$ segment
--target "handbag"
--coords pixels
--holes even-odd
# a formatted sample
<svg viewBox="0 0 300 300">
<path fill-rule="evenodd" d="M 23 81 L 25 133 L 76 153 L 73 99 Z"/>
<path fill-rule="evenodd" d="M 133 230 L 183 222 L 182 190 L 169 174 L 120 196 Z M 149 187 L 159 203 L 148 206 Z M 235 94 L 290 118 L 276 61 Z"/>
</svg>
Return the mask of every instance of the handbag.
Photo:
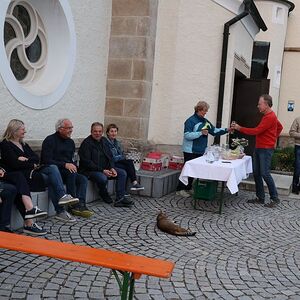
<svg viewBox="0 0 300 300">
<path fill-rule="evenodd" d="M 128 148 L 128 152 L 126 154 L 126 159 L 129 159 L 133 161 L 134 166 L 136 170 L 139 170 L 141 166 L 142 158 L 142 152 L 138 151 L 138 149 L 133 147 L 129 147 L 131 148 Z"/>
</svg>

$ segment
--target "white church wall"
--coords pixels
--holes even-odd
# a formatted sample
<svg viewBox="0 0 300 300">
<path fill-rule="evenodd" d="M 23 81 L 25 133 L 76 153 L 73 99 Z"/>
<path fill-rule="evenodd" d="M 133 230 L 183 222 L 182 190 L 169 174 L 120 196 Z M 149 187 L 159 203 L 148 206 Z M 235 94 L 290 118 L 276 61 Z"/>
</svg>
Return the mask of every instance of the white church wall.
<svg viewBox="0 0 300 300">
<path fill-rule="evenodd" d="M 212 1 L 198 1 L 164 0 L 159 2 L 153 86 L 150 118 L 148 140 L 156 144 L 180 145 L 182 142 L 183 124 L 187 117 L 193 114 L 194 105 L 200 100 L 207 101 L 210 105 L 210 109 L 206 117 L 215 124 L 217 113 L 219 81 L 224 23 L 228 21 L 236 15 Z M 231 112 L 231 104 L 233 84 L 234 60 L 234 53 L 238 53 L 250 66 L 253 38 L 240 22 L 230 28 L 229 45 L 224 100 L 224 108 L 222 126 L 227 128 Z"/>
<path fill-rule="evenodd" d="M 111 20 L 111 1 L 107 0 L 96 1 L 88 0 L 76 0 L 68 1 L 61 0 L 61 2 L 67 2 L 73 16 L 76 38 L 76 55 L 73 75 L 70 83 L 66 91 L 60 100 L 55 104 L 45 109 L 33 109 L 17 101 L 7 87 L 1 76 L 0 81 L 0 103 L 1 107 L 0 114 L 0 131 L 2 132 L 11 118 L 19 118 L 25 122 L 27 130 L 27 140 L 41 140 L 47 135 L 54 132 L 54 125 L 57 119 L 64 117 L 70 118 L 73 122 L 74 126 L 73 137 L 78 138 L 84 137 L 88 135 L 91 122 L 104 120 L 104 114 L 106 90 L 107 56 L 108 58 L 110 28 Z M 0 6 L 0 15 L 7 12 L 3 12 L 3 6 Z M 0 24 L 0 30 L 3 30 L 4 24 Z M 27 0 L 34 5 L 35 0 Z M 61 34 L 58 30 L 57 35 Z M 58 77 L 62 74 L 57 73 Z"/>
<path fill-rule="evenodd" d="M 235 71 L 236 69 L 246 76 L 244 77 L 250 77 L 250 72 L 252 55 L 253 39 L 253 32 L 249 32 L 241 22 L 238 22 L 230 27 L 229 43 L 227 60 L 226 77 L 224 95 L 223 113 L 222 117 L 223 123 L 226 126 L 230 124 L 231 117 L 232 103 L 234 88 Z"/>
<path fill-rule="evenodd" d="M 280 89 L 282 69 L 283 52 L 284 48 L 287 29 L 288 13 L 289 6 L 280 1 L 256 1 L 256 4 L 268 28 L 267 32 L 261 32 L 256 36 L 255 40 L 260 41 L 265 41 L 270 42 L 270 47 L 269 58 L 268 62 L 269 72 L 268 79 L 270 79 L 270 88 L 269 92 L 273 99 L 273 108 L 276 113 L 278 110 L 278 105 Z"/>
<path fill-rule="evenodd" d="M 288 135 L 291 125 L 294 119 L 300 115 L 300 103 L 299 98 L 300 90 L 299 85 L 300 63 L 300 54 L 299 50 L 300 40 L 300 17 L 299 13 L 300 1 L 296 0 L 297 1 L 293 1 L 296 7 L 290 14 L 288 18 L 287 37 L 286 35 L 285 48 L 288 49 L 284 52 L 283 61 L 280 94 L 278 110 L 278 117 L 281 122 L 283 126 L 283 134 Z M 294 103 L 294 110 L 289 112 L 288 107 L 289 102 Z"/>
</svg>

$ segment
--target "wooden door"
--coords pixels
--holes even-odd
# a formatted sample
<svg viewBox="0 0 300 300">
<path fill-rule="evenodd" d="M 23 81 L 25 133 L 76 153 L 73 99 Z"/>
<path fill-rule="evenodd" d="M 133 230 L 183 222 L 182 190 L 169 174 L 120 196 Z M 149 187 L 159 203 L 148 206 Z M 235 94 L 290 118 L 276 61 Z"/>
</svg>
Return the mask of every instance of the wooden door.
<svg viewBox="0 0 300 300">
<path fill-rule="evenodd" d="M 262 117 L 257 108 L 257 105 L 260 95 L 269 93 L 269 79 L 248 79 L 236 78 L 235 83 L 233 99 L 231 119 L 235 121 L 240 125 L 244 127 L 256 127 L 260 121 Z M 249 141 L 249 146 L 245 148 L 245 153 L 248 155 L 252 155 L 254 150 L 255 144 L 255 136 L 249 136 L 236 132 L 231 135 L 230 139 L 237 137 L 246 137 Z"/>
</svg>

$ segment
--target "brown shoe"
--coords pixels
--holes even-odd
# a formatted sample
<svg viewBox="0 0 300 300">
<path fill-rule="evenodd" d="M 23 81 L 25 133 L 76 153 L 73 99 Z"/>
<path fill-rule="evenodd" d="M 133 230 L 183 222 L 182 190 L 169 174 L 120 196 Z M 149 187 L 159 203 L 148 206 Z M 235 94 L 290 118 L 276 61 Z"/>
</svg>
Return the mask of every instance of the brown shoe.
<svg viewBox="0 0 300 300">
<path fill-rule="evenodd" d="M 264 204 L 264 199 L 254 198 L 255 199 L 251 199 L 247 201 L 247 203 L 254 204 Z"/>
<path fill-rule="evenodd" d="M 279 201 L 272 201 L 264 205 L 264 207 L 272 208 L 277 206 L 279 203 Z"/>
</svg>

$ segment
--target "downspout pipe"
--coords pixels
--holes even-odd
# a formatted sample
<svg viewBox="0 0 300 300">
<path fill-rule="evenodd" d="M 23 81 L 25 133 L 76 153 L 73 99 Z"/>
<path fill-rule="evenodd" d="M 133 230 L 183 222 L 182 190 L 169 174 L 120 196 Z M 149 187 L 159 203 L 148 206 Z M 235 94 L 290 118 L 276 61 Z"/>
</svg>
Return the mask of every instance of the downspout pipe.
<svg viewBox="0 0 300 300">
<path fill-rule="evenodd" d="M 243 12 L 231 19 L 227 22 L 224 25 L 222 50 L 221 65 L 219 83 L 218 103 L 217 112 L 217 117 L 216 126 L 217 128 L 221 127 L 222 119 L 223 108 L 224 96 L 225 81 L 226 73 L 227 55 L 228 51 L 228 42 L 230 33 L 229 32 L 230 26 L 234 24 L 242 19 L 248 15 L 249 15 L 249 11 L 243 11 Z M 220 136 L 216 136 L 214 140 L 215 145 L 220 143 Z"/>
</svg>

